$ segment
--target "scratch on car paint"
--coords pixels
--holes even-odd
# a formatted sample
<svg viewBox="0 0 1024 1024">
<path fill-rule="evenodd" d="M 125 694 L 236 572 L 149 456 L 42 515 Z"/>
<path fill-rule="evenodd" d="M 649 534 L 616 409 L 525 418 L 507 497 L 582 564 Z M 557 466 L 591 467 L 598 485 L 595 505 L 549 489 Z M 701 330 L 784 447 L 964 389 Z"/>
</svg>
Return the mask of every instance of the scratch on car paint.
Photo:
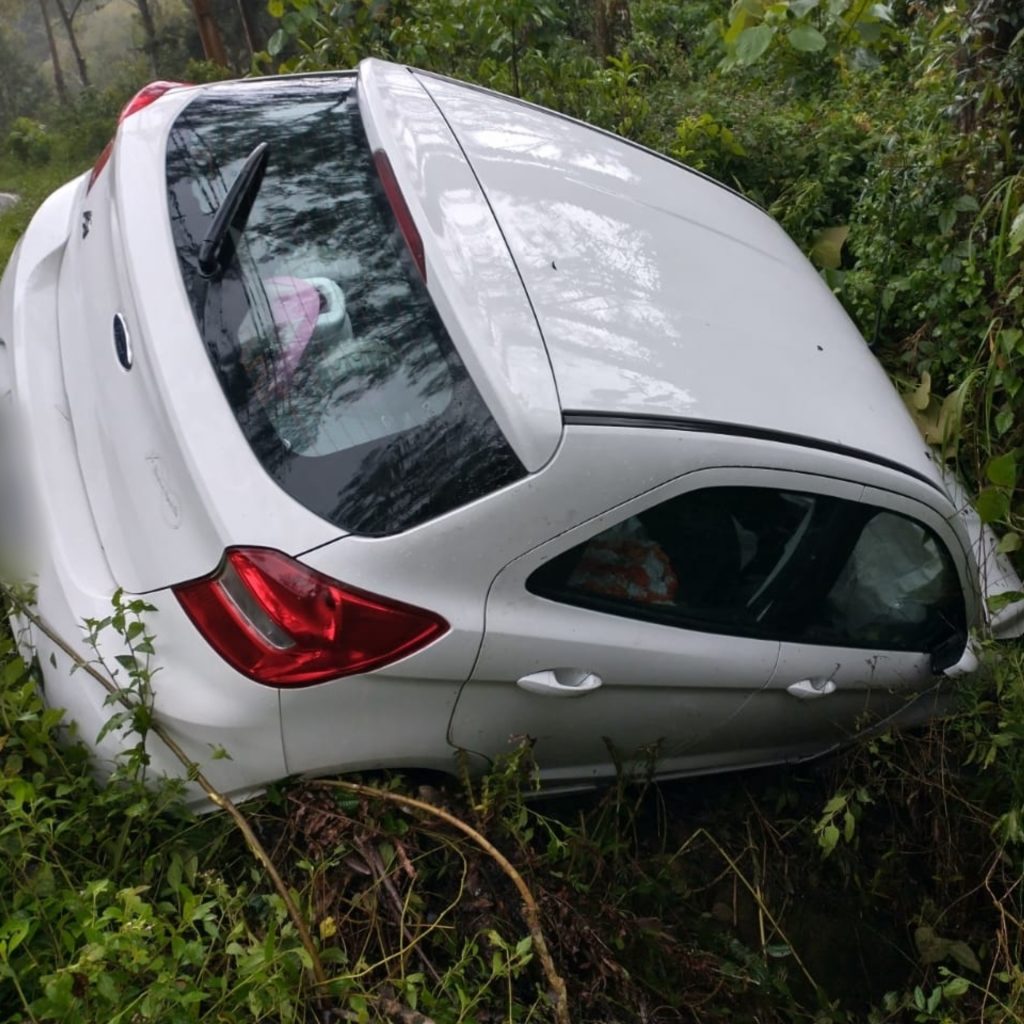
<svg viewBox="0 0 1024 1024">
<path fill-rule="evenodd" d="M 162 517 L 169 527 L 176 530 L 180 527 L 182 519 L 181 506 L 176 496 L 168 485 L 160 456 L 156 454 L 147 454 L 145 458 L 163 498 L 163 504 L 161 509 Z"/>
</svg>

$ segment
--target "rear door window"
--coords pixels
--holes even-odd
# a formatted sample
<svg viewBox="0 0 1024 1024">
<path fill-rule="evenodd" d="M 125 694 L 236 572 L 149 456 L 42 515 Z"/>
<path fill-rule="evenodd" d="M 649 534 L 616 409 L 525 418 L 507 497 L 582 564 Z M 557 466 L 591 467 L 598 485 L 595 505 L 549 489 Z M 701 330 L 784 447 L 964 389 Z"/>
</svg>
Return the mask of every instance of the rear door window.
<svg viewBox="0 0 1024 1024">
<path fill-rule="evenodd" d="M 751 487 L 716 487 L 681 495 L 623 521 L 534 571 L 526 583 L 529 590 L 541 596 L 602 611 L 704 631 L 841 647 L 931 652 L 954 637 L 967 637 L 965 604 L 956 570 L 944 545 L 927 526 L 894 512 L 825 495 Z"/>
<path fill-rule="evenodd" d="M 525 471 L 494 421 L 460 359 L 403 242 L 381 186 L 360 118 L 354 75 L 302 80 L 214 87 L 197 95 L 171 128 L 167 154 L 168 202 L 179 263 L 196 321 L 225 394 L 248 441 L 265 468 L 286 491 L 316 513 L 348 531 L 368 535 L 394 534 L 524 477 Z M 232 262 L 221 277 L 210 280 L 199 274 L 197 253 L 214 215 L 244 161 L 260 142 L 270 146 L 266 172 Z"/>
</svg>

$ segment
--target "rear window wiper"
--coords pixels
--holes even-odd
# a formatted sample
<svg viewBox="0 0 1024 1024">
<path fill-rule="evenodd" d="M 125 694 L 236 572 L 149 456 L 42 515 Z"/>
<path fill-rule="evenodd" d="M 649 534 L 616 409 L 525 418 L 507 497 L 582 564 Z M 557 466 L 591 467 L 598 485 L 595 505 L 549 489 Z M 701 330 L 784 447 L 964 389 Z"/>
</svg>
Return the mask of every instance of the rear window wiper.
<svg viewBox="0 0 1024 1024">
<path fill-rule="evenodd" d="M 256 146 L 245 161 L 214 216 L 213 220 L 198 250 L 198 270 L 205 278 L 218 278 L 230 264 L 234 254 L 235 238 L 244 228 L 261 185 L 268 160 L 269 146 L 264 142 Z"/>
</svg>

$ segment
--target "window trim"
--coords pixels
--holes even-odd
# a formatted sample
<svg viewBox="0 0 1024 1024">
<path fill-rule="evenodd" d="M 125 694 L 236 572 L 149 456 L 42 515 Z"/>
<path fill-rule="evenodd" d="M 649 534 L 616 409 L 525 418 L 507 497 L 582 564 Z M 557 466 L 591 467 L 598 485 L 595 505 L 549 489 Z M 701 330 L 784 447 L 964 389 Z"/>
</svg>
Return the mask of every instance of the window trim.
<svg viewBox="0 0 1024 1024">
<path fill-rule="evenodd" d="M 669 628 L 682 634 L 695 633 L 838 650 L 857 650 L 928 655 L 931 651 L 912 651 L 902 648 L 814 641 L 747 629 L 741 630 L 667 615 L 657 606 L 634 606 L 597 595 L 571 591 L 572 599 L 552 596 L 555 591 L 539 592 L 529 585 L 530 579 L 552 561 L 601 535 L 605 531 L 662 504 L 702 490 L 733 487 L 797 491 L 864 505 L 885 513 L 897 515 L 923 527 L 937 539 L 949 560 L 958 581 L 968 632 L 977 617 L 976 595 L 970 587 L 970 563 L 958 538 L 940 513 L 918 499 L 846 479 L 781 468 L 734 466 L 714 466 L 694 470 L 603 512 L 520 556 L 516 561 L 527 561 L 527 567 L 520 571 L 521 584 L 530 597 L 560 605 Z M 848 489 L 859 489 L 861 495 L 854 499 Z"/>
</svg>

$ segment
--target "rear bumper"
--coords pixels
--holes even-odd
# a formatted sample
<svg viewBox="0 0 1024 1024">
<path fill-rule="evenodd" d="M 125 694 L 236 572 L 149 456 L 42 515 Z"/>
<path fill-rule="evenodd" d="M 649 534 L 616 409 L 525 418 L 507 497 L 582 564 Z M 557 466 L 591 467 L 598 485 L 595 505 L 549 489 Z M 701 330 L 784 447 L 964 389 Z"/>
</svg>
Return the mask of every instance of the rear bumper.
<svg viewBox="0 0 1024 1024">
<path fill-rule="evenodd" d="M 34 584 L 37 615 L 86 662 L 101 659 L 116 670 L 116 655 L 125 652 L 120 638 L 108 628 L 101 636 L 98 652 L 87 644 L 83 620 L 109 617 L 115 587 L 94 522 L 80 467 L 60 359 L 57 293 L 62 259 L 81 178 L 51 196 L 36 215 L 0 283 L 0 411 L 0 477 L 6 502 L 16 511 L 5 532 L 6 577 Z M 202 642 L 169 591 L 145 598 L 159 609 L 146 623 L 156 636 L 157 661 L 153 686 L 158 720 L 219 789 L 240 797 L 285 774 L 278 695 L 234 674 Z M 102 773 L 131 739 L 111 732 L 98 744 L 97 734 L 116 709 L 106 705 L 107 694 L 96 680 L 74 669 L 73 660 L 48 637 L 19 620 L 16 631 L 26 655 L 38 657 L 47 704 L 65 708 L 79 735 L 93 750 Z M 151 737 L 148 748 L 154 773 L 180 777 L 186 770 L 162 743 Z M 194 786 L 190 794 L 197 803 L 205 798 Z M 228 760 L 214 755 L 218 747 L 227 751 Z"/>
</svg>

